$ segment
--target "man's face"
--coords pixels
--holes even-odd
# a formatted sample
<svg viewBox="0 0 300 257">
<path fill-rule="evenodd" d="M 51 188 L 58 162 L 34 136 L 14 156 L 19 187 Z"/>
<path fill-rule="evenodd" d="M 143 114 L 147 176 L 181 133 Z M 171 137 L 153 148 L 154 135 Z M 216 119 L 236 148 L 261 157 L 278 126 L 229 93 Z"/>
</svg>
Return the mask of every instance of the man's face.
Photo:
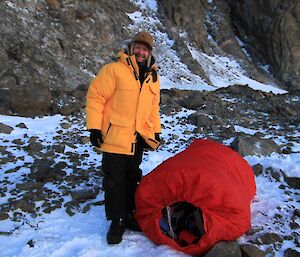
<svg viewBox="0 0 300 257">
<path fill-rule="evenodd" d="M 150 51 L 147 46 L 141 43 L 134 43 L 133 52 L 133 54 L 135 54 L 136 59 L 138 63 L 140 63 L 144 62 L 148 59 L 150 52 Z"/>
</svg>

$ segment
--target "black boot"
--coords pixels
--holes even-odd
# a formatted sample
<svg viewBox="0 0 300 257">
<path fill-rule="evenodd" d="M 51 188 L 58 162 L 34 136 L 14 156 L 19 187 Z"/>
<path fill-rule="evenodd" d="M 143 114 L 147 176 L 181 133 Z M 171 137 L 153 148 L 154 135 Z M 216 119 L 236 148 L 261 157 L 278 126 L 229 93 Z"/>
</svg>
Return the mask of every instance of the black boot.
<svg viewBox="0 0 300 257">
<path fill-rule="evenodd" d="M 138 223 L 133 215 L 134 214 L 128 214 L 128 215 L 125 220 L 125 227 L 129 229 L 134 231 L 138 231 L 140 232 L 142 231 Z"/>
<path fill-rule="evenodd" d="M 121 219 L 113 220 L 112 221 L 109 230 L 107 234 L 107 243 L 110 244 L 118 244 L 122 241 L 122 237 L 124 233 L 125 229 L 124 219 L 122 217 Z"/>
</svg>

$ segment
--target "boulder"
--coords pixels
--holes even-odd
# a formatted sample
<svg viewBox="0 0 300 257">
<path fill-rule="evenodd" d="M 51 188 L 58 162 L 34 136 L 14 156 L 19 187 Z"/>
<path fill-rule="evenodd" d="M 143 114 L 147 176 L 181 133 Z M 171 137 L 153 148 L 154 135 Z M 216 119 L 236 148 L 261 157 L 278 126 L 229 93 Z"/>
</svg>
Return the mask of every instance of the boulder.
<svg viewBox="0 0 300 257">
<path fill-rule="evenodd" d="M 264 156 L 269 155 L 275 152 L 280 154 L 280 147 L 271 139 L 266 139 L 255 136 L 257 135 L 247 136 L 240 134 L 240 135 L 236 137 L 234 141 L 231 144 L 232 149 L 236 150 L 238 152 L 243 156 L 252 155 L 259 155 Z"/>
<path fill-rule="evenodd" d="M 206 257 L 242 257 L 242 253 L 240 248 L 236 241 L 231 241 L 225 242 L 225 241 L 223 242 L 218 242 L 208 253 L 203 256 Z"/>
<path fill-rule="evenodd" d="M 240 245 L 242 253 L 242 256 L 245 257 L 265 257 L 266 255 L 265 253 L 253 245 Z"/>
<path fill-rule="evenodd" d="M 86 188 L 82 189 L 74 190 L 71 191 L 71 195 L 73 200 L 78 200 L 80 201 L 85 200 L 92 199 L 96 198 L 99 193 L 100 189 L 99 187 L 94 187 L 92 188 Z"/>
</svg>

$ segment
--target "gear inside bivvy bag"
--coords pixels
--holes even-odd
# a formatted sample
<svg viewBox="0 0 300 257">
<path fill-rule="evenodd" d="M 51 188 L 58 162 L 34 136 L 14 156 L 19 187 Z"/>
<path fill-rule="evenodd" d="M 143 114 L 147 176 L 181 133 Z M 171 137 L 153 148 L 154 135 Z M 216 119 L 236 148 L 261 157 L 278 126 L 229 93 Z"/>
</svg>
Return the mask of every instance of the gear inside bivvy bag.
<svg viewBox="0 0 300 257">
<path fill-rule="evenodd" d="M 207 252 L 216 242 L 226 240 L 234 240 L 250 229 L 250 204 L 256 190 L 254 176 L 251 168 L 248 164 L 239 154 L 228 147 L 210 140 L 195 140 L 186 150 L 165 161 L 143 178 L 136 192 L 136 218 L 142 230 L 149 239 L 158 244 L 167 244 L 176 249 L 192 255 L 198 255 Z"/>
</svg>

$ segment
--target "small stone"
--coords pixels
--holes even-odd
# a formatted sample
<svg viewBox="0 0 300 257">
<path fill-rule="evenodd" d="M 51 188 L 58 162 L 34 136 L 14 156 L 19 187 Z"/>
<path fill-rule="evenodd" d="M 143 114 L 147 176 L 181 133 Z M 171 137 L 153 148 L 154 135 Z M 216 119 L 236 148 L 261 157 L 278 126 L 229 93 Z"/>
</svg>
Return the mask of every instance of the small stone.
<svg viewBox="0 0 300 257">
<path fill-rule="evenodd" d="M 254 234 L 259 232 L 263 230 L 263 227 L 251 227 L 246 233 L 246 235 L 254 235 Z"/>
<path fill-rule="evenodd" d="M 71 191 L 71 195 L 73 200 L 83 200 L 92 199 L 96 198 L 100 190 L 100 188 L 98 187 L 94 187 L 96 188 L 83 189 Z"/>
<path fill-rule="evenodd" d="M 86 213 L 90 210 L 91 206 L 91 204 L 88 204 L 84 206 L 82 210 L 82 213 Z"/>
<path fill-rule="evenodd" d="M 34 247 L 34 241 L 32 239 L 27 242 L 27 243 L 29 246 L 30 247 Z"/>
<path fill-rule="evenodd" d="M 12 143 L 17 145 L 21 145 L 25 143 L 20 139 L 15 139 L 11 141 L 13 142 Z"/>
<path fill-rule="evenodd" d="M 103 199 L 102 201 L 98 201 L 91 204 L 95 206 L 100 206 L 104 204 L 105 202 Z"/>
<path fill-rule="evenodd" d="M 6 213 L 0 213 L 0 221 L 5 220 L 9 218 L 9 215 Z"/>
<path fill-rule="evenodd" d="M 292 152 L 292 148 L 290 147 L 285 147 L 282 151 L 283 154 L 291 154 Z"/>
<path fill-rule="evenodd" d="M 14 232 L 6 231 L 0 231 L 0 235 L 7 236 L 12 234 Z"/>
<path fill-rule="evenodd" d="M 66 212 L 71 216 L 76 215 L 74 214 L 80 210 L 80 206 L 78 202 L 74 200 L 69 202 L 68 202 L 63 205 L 66 207 Z"/>
<path fill-rule="evenodd" d="M 300 209 L 296 209 L 295 211 L 294 209 L 294 216 L 300 217 Z"/>
<path fill-rule="evenodd" d="M 299 224 L 295 222 L 290 222 L 290 227 L 292 230 L 296 230 L 296 229 L 300 228 Z"/>
<path fill-rule="evenodd" d="M 15 168 L 7 170 L 3 173 L 8 174 L 16 172 L 21 168 L 19 167 L 15 167 Z"/>
<path fill-rule="evenodd" d="M 180 137 L 178 135 L 174 134 L 173 133 L 171 140 L 176 140 Z"/>
<path fill-rule="evenodd" d="M 263 170 L 263 166 L 262 165 L 258 163 L 259 164 L 257 164 L 253 166 L 252 167 L 253 173 L 254 171 L 255 176 L 257 176 L 261 174 L 262 174 Z"/>
<path fill-rule="evenodd" d="M 23 206 L 22 206 L 21 210 L 22 208 L 22 211 L 30 213 L 34 212 L 35 207 L 35 203 L 31 202 L 28 203 Z"/>
<path fill-rule="evenodd" d="M 71 127 L 71 124 L 69 123 L 61 123 L 61 127 L 64 129 L 67 129 Z"/>
<path fill-rule="evenodd" d="M 27 127 L 24 123 L 20 123 L 15 126 L 23 129 L 29 129 Z"/>
<path fill-rule="evenodd" d="M 11 127 L 5 124 L 1 123 L 0 124 L 0 133 L 6 134 L 10 134 L 14 129 Z"/>
<path fill-rule="evenodd" d="M 46 208 L 42 211 L 45 213 L 49 214 L 56 209 L 54 206 L 50 206 Z"/>
<path fill-rule="evenodd" d="M 300 178 L 296 177 L 285 177 L 284 179 L 287 184 L 292 188 L 296 189 L 300 189 Z"/>
<path fill-rule="evenodd" d="M 90 142 L 90 138 L 88 137 L 83 136 L 82 138 L 81 136 L 81 142 L 82 144 L 86 144 Z"/>
<path fill-rule="evenodd" d="M 300 256 L 300 252 L 297 251 L 290 248 L 288 249 L 284 252 L 284 257 L 298 257 Z"/>
</svg>

